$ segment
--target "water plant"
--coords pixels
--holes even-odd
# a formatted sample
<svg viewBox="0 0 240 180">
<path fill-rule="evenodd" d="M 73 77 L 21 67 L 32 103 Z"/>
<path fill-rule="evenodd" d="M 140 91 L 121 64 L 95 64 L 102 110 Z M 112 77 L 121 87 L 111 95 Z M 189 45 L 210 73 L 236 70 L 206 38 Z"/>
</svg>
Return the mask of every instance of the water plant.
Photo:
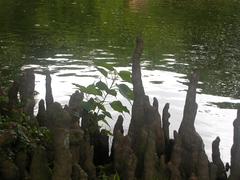
<svg viewBox="0 0 240 180">
<path fill-rule="evenodd" d="M 117 71 L 112 64 L 100 62 L 95 63 L 95 67 L 97 71 L 101 73 L 100 80 L 94 82 L 87 86 L 83 86 L 79 84 L 74 84 L 84 95 L 84 99 L 82 103 L 82 108 L 88 112 L 95 114 L 98 118 L 97 117 L 98 121 L 102 121 L 110 127 L 106 119 L 107 118 L 112 119 L 112 114 L 114 111 L 122 114 L 125 113 L 129 113 L 130 115 L 130 110 L 118 99 L 119 95 L 123 96 L 132 106 L 133 94 L 133 90 L 129 87 L 132 85 L 132 81 L 131 77 L 132 75 L 130 71 L 123 70 L 121 71 Z M 109 110 L 109 106 L 111 107 L 112 111 Z M 112 100 L 115 98 L 117 100 Z"/>
</svg>

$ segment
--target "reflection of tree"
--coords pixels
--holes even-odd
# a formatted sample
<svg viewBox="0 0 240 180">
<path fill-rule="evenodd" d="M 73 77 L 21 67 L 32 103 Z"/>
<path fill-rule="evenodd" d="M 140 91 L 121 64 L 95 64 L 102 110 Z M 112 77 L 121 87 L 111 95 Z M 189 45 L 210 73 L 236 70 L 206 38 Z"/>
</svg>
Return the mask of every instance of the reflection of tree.
<svg viewBox="0 0 240 180">
<path fill-rule="evenodd" d="M 143 11 L 143 10 L 145 7 L 148 0 L 130 0 L 128 1 L 129 7 L 132 11 Z"/>
</svg>

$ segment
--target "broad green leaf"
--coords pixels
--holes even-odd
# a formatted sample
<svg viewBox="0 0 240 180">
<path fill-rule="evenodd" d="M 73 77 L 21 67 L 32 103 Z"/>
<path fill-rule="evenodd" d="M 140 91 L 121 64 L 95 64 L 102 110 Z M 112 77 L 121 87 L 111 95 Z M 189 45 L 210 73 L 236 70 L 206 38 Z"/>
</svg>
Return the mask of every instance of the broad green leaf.
<svg viewBox="0 0 240 180">
<path fill-rule="evenodd" d="M 86 110 L 87 111 L 91 111 L 91 108 L 89 104 L 87 104 L 89 103 L 84 101 L 82 102 L 81 103 L 82 108 Z"/>
<path fill-rule="evenodd" d="M 108 87 L 104 82 L 100 81 L 96 83 L 96 86 L 101 90 L 107 91 L 105 92 L 109 94 L 111 95 L 114 96 L 118 95 L 117 94 L 117 92 L 113 89 L 109 89 Z"/>
<path fill-rule="evenodd" d="M 93 84 L 90 85 L 86 87 L 86 92 L 84 93 L 95 95 L 102 96 L 102 94 L 101 90 L 100 90 Z"/>
<path fill-rule="evenodd" d="M 96 86 L 101 90 L 103 90 L 107 91 L 110 89 L 108 87 L 104 82 L 100 81 L 96 83 Z"/>
<path fill-rule="evenodd" d="M 97 70 L 106 77 L 108 76 L 108 72 L 104 69 L 99 67 L 96 67 Z"/>
<path fill-rule="evenodd" d="M 119 101 L 112 101 L 114 102 L 110 103 L 110 105 L 112 108 L 113 109 L 118 112 L 122 112 L 121 113 L 125 112 L 130 113 L 126 106 L 123 106 L 121 102 Z"/>
<path fill-rule="evenodd" d="M 98 120 L 101 120 L 105 118 L 105 115 L 103 114 L 99 114 L 98 116 Z"/>
<path fill-rule="evenodd" d="M 131 75 L 132 77 L 131 72 L 127 71 L 121 71 L 118 73 L 119 75 L 122 79 L 122 80 L 126 81 L 130 83 L 132 83 L 132 79 Z"/>
<path fill-rule="evenodd" d="M 96 108 L 97 104 L 94 100 L 93 98 L 89 98 L 91 99 L 87 101 L 88 102 L 84 101 L 81 103 L 81 104 L 83 108 L 87 111 L 94 111 Z"/>
<path fill-rule="evenodd" d="M 106 111 L 106 109 L 103 104 L 99 103 L 97 103 L 97 107 L 103 111 Z"/>
<path fill-rule="evenodd" d="M 117 95 L 117 94 L 116 90 L 112 89 L 108 89 L 107 92 L 109 94 L 116 97 Z"/>
<path fill-rule="evenodd" d="M 118 84 L 117 87 L 119 88 L 119 92 L 126 98 L 129 100 L 133 100 L 134 96 L 133 91 L 125 84 Z"/>
<path fill-rule="evenodd" d="M 78 88 L 79 88 L 80 91 L 87 94 L 91 94 L 97 96 L 97 95 L 100 96 L 102 95 L 102 93 L 94 84 L 88 85 L 90 86 L 85 87 L 81 85 L 73 83 L 73 85 L 74 85 Z"/>
</svg>

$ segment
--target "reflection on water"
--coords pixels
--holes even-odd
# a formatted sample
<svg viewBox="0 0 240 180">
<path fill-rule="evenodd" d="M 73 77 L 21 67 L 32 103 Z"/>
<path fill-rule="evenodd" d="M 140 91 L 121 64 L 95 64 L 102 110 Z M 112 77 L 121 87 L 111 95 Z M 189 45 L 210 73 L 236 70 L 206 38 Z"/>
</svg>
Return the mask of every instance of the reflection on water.
<svg viewBox="0 0 240 180">
<path fill-rule="evenodd" d="M 129 3 L 129 8 L 134 12 L 143 11 L 146 6 L 146 4 L 148 0 L 129 0 L 128 5 Z"/>
<path fill-rule="evenodd" d="M 49 1 L 45 0 L 39 1 L 14 1 L 2 0 L 0 4 L 0 77 L 9 75 L 22 65 L 26 68 L 33 67 L 36 73 L 36 90 L 40 92 L 37 98 L 44 98 L 44 70 L 49 69 L 52 73 L 54 98 L 63 104 L 67 103 L 69 96 L 74 90 L 72 83 L 79 83 L 86 86 L 100 77 L 93 65 L 93 61 L 103 61 L 114 64 L 119 69 L 130 69 L 129 63 L 136 36 L 141 34 L 145 43 L 145 47 L 142 64 L 143 70 L 143 80 L 146 91 L 151 97 L 155 96 L 159 99 L 161 109 L 165 103 L 170 102 L 171 122 L 171 130 L 177 129 L 181 121 L 187 86 L 187 75 L 194 70 L 200 73 L 200 82 L 197 99 L 199 106 L 196 122 L 196 127 L 205 142 L 207 151 L 210 156 L 212 140 L 217 136 L 221 136 L 221 152 L 225 161 L 229 161 L 230 147 L 232 140 L 232 122 L 236 116 L 236 107 L 238 107 L 240 94 L 239 88 L 240 84 L 240 14 L 238 2 L 221 0 L 217 1 L 190 1 L 132 0 L 123 1 L 119 0 L 110 1 L 106 0 L 99 1 L 75 0 L 66 1 L 62 0 Z M 126 130 L 129 122 L 128 116 L 124 126 Z"/>
</svg>

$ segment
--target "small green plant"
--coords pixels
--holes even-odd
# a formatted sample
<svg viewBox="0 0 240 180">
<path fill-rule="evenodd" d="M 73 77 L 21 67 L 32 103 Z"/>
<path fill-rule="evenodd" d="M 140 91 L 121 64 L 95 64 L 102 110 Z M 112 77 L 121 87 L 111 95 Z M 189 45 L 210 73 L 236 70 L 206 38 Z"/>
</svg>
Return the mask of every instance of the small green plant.
<svg viewBox="0 0 240 180">
<path fill-rule="evenodd" d="M 120 178 L 118 174 L 116 172 L 116 174 L 109 176 L 103 174 L 102 176 L 98 177 L 100 180 L 120 180 Z"/>
<path fill-rule="evenodd" d="M 12 142 L 15 146 L 15 151 L 17 151 L 20 149 L 24 149 L 33 148 L 38 145 L 42 145 L 44 146 L 49 143 L 50 143 L 51 139 L 51 137 L 50 133 L 48 129 L 44 127 L 39 127 L 38 125 L 31 123 L 26 115 L 20 112 L 12 112 L 11 117 L 6 117 L 0 116 L 0 134 L 3 134 L 2 135 L 11 133 L 12 135 L 12 139 L 14 139 L 14 143 Z M 6 144 L 6 147 L 11 146 L 10 144 Z"/>
<path fill-rule="evenodd" d="M 106 117 L 112 119 L 111 113 L 107 110 L 106 106 L 110 105 L 113 111 L 121 113 L 130 113 L 129 109 L 123 105 L 121 101 L 117 100 L 117 97 L 120 94 L 127 99 L 130 104 L 132 104 L 133 96 L 133 92 L 131 88 L 125 82 L 132 84 L 131 76 L 132 76 L 130 71 L 117 71 L 111 64 L 101 63 L 96 63 L 95 68 L 104 76 L 98 81 L 94 82 L 86 87 L 78 84 L 74 84 L 81 92 L 85 94 L 84 96 L 84 100 L 82 103 L 82 107 L 87 111 L 91 113 L 95 113 L 97 115 L 97 119 L 104 122 L 109 126 L 108 122 L 106 121 Z M 112 98 L 110 103 L 109 98 Z M 118 83 L 120 79 L 122 81 L 119 83 Z M 112 101 L 115 97 L 116 99 Z"/>
<path fill-rule="evenodd" d="M 117 172 L 113 177 L 113 180 L 120 180 L 120 177 Z"/>
<path fill-rule="evenodd" d="M 110 165 L 106 165 L 108 166 L 98 166 L 99 173 L 98 178 L 100 180 L 120 180 L 120 176 L 119 176 L 118 172 L 112 172 L 112 166 Z"/>
</svg>

